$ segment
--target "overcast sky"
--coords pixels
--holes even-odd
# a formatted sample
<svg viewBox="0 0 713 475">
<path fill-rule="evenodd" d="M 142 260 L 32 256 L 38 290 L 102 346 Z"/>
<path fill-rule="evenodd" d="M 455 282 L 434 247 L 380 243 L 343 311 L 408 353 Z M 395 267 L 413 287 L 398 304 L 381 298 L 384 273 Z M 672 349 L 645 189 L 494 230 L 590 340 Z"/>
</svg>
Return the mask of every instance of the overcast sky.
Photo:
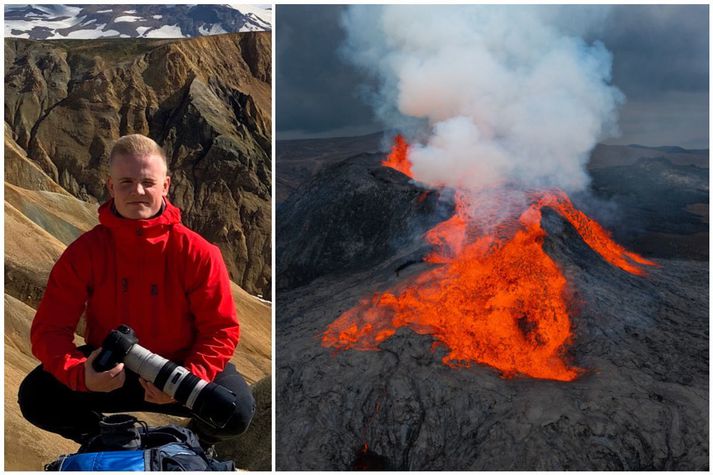
<svg viewBox="0 0 713 475">
<path fill-rule="evenodd" d="M 583 35 L 587 41 L 600 40 L 613 55 L 613 82 L 627 97 L 619 113 L 620 137 L 604 140 L 611 144 L 677 145 L 689 148 L 708 148 L 709 118 L 708 5 L 683 6 L 667 5 L 641 6 L 633 5 L 608 7 L 588 6 L 591 10 L 586 15 L 602 13 L 600 22 Z M 362 98 L 365 85 L 371 84 L 369 77 L 345 61 L 337 52 L 345 37 L 339 20 L 345 6 L 277 5 L 276 10 L 276 113 L 277 139 L 345 136 L 360 135 L 385 129 Z M 572 13 L 572 28 L 576 29 L 576 12 Z M 564 7 L 577 10 L 581 6 Z"/>
</svg>

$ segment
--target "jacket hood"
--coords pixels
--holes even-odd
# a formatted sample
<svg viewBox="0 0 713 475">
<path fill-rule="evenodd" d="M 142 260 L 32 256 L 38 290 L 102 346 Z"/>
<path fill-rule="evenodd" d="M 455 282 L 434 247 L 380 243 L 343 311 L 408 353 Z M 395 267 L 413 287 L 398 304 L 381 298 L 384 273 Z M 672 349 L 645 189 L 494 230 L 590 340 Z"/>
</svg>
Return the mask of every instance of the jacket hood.
<svg viewBox="0 0 713 475">
<path fill-rule="evenodd" d="M 161 214 L 155 218 L 145 219 L 130 219 L 121 217 L 113 211 L 114 207 L 114 199 L 112 198 L 99 207 L 98 211 L 100 224 L 112 229 L 135 229 L 139 228 L 146 229 L 156 228 L 156 229 L 181 223 L 181 214 L 180 209 L 171 204 L 165 197 L 164 200 L 165 208 Z"/>
</svg>

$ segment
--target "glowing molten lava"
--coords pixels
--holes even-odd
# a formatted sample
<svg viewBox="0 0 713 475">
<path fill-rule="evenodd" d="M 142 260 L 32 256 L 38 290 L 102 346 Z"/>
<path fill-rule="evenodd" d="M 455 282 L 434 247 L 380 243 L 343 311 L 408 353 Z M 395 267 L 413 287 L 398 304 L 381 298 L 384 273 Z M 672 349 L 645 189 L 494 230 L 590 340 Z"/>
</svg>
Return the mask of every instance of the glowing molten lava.
<svg viewBox="0 0 713 475">
<path fill-rule="evenodd" d="M 486 364 L 498 369 L 505 378 L 520 374 L 532 377 L 564 381 L 572 381 L 582 370 L 566 363 L 566 350 L 573 338 L 567 302 L 567 282 L 560 269 L 542 248 L 546 233 L 541 226 L 541 208 L 550 207 L 572 224 L 585 242 L 608 262 L 629 273 L 643 276 L 642 266 L 654 263 L 617 245 L 602 227 L 575 208 L 563 191 L 532 193 L 529 207 L 516 218 L 492 234 L 483 234 L 469 218 L 464 195 L 457 195 L 455 215 L 426 232 L 425 238 L 435 249 L 425 260 L 440 265 L 422 273 L 401 290 L 377 294 L 344 313 L 326 329 L 322 338 L 322 346 L 339 349 L 378 350 L 378 345 L 393 335 L 399 327 L 408 327 L 420 334 L 429 334 L 449 350 L 442 363 L 451 366 L 468 366 L 474 362 Z M 394 149 L 385 164 L 411 167 L 407 157 L 408 144 L 398 136 Z"/>
<path fill-rule="evenodd" d="M 408 157 L 408 150 L 409 146 L 405 139 L 400 135 L 396 135 L 392 149 L 386 160 L 382 161 L 382 165 L 388 167 L 395 169 L 408 176 L 413 177 L 411 169 L 411 163 Z"/>
</svg>

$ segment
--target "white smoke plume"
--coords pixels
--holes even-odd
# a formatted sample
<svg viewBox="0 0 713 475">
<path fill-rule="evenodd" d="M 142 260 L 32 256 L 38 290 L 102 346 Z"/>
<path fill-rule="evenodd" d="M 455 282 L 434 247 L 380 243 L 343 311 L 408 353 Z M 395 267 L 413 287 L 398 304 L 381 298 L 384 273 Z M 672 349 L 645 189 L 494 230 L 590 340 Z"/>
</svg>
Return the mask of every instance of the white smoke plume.
<svg viewBox="0 0 713 475">
<path fill-rule="evenodd" d="M 379 87 L 371 98 L 377 112 L 388 128 L 400 127 L 404 117 L 425 120 L 429 126 L 426 140 L 413 144 L 410 155 L 415 178 L 426 183 L 475 190 L 500 184 L 514 185 L 523 188 L 559 187 L 571 192 L 584 189 L 588 183 L 586 164 L 589 154 L 598 141 L 616 132 L 616 108 L 625 98 L 611 83 L 612 56 L 600 42 L 588 44 L 572 32 L 600 24 L 602 9 L 560 10 L 551 7 L 515 6 L 352 6 L 342 18 L 348 39 L 342 51 L 345 56 L 378 79 Z M 422 137 L 411 134 L 410 142 Z"/>
</svg>

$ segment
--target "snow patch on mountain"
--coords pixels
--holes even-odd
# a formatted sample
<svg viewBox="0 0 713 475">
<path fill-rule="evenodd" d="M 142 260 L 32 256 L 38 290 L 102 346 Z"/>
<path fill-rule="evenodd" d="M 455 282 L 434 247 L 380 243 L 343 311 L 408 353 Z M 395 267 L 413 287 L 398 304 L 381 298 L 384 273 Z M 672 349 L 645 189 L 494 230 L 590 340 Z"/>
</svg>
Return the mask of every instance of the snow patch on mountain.
<svg viewBox="0 0 713 475">
<path fill-rule="evenodd" d="M 106 25 L 97 25 L 96 29 L 86 29 L 76 30 L 72 31 L 67 34 L 66 38 L 71 39 L 92 39 L 96 38 L 96 31 L 101 29 Z M 119 34 L 119 32 L 114 32 L 115 34 Z"/>
<path fill-rule="evenodd" d="M 140 21 L 144 18 L 136 16 L 127 15 L 125 16 L 116 17 L 114 20 L 115 23 L 124 22 L 135 22 Z"/>
<path fill-rule="evenodd" d="M 210 29 L 208 29 L 204 27 L 203 26 L 199 27 L 199 32 L 203 35 L 212 35 L 223 34 L 228 33 L 228 32 L 224 30 L 221 26 L 216 24 L 217 25 L 213 25 Z"/>
<path fill-rule="evenodd" d="M 178 38 L 182 37 L 181 30 L 178 25 L 164 25 L 162 27 L 148 31 L 143 37 L 150 38 Z"/>
</svg>

